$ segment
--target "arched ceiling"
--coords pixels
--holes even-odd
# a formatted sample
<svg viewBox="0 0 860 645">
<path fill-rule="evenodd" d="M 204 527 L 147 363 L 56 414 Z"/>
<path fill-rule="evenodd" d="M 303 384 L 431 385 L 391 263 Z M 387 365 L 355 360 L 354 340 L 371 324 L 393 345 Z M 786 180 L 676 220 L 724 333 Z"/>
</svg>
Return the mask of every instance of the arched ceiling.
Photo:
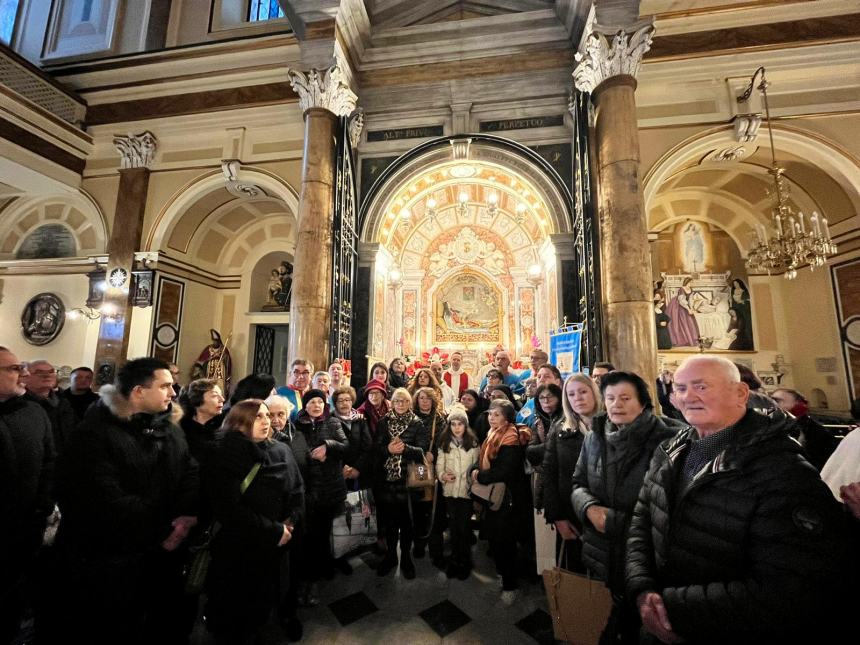
<svg viewBox="0 0 860 645">
<path fill-rule="evenodd" d="M 535 251 L 553 229 L 547 204 L 535 186 L 527 179 L 501 166 L 477 162 L 452 162 L 433 167 L 404 183 L 399 191 L 394 192 L 386 205 L 377 239 L 405 269 L 418 267 L 434 240 L 444 232 L 465 227 L 490 232 L 503 240 L 515 264 L 534 262 Z"/>
<path fill-rule="evenodd" d="M 222 187 L 203 195 L 191 204 L 176 221 L 166 239 L 167 250 L 186 256 L 186 261 L 219 274 L 239 272 L 254 247 L 272 239 L 282 239 L 286 245 L 293 243 L 295 218 L 281 199 L 268 197 L 254 198 L 237 198 Z"/>
</svg>

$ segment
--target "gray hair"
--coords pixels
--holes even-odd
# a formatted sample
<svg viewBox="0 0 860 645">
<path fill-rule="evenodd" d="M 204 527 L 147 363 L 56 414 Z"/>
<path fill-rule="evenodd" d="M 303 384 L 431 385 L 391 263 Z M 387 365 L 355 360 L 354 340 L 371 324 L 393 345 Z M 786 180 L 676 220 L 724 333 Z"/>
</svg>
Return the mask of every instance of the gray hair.
<svg viewBox="0 0 860 645">
<path fill-rule="evenodd" d="M 286 410 L 287 414 L 290 414 L 295 406 L 285 397 L 280 395 L 271 395 L 265 399 L 264 403 L 270 408 L 273 406 L 282 405 Z"/>
<path fill-rule="evenodd" d="M 702 364 L 713 366 L 717 368 L 730 383 L 737 383 L 741 382 L 740 372 L 735 364 L 727 358 L 721 356 L 710 354 L 701 354 L 699 355 L 691 356 L 683 360 L 677 369 L 676 374 L 689 365 Z"/>
</svg>

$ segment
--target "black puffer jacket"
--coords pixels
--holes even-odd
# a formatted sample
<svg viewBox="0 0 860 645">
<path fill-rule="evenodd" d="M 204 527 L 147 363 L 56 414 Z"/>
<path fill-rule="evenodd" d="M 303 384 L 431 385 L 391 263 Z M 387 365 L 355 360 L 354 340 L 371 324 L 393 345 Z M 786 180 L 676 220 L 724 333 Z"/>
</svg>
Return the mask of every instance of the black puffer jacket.
<svg viewBox="0 0 860 645">
<path fill-rule="evenodd" d="M 644 477 L 656 448 L 664 440 L 672 436 L 685 426 L 670 419 L 656 416 L 649 410 L 644 410 L 634 421 L 622 430 L 617 430 L 604 412 L 594 418 L 591 433 L 586 437 L 573 475 L 571 500 L 574 511 L 583 527 L 582 559 L 587 568 L 617 593 L 624 592 L 624 557 L 630 520 Z M 604 533 L 597 531 L 587 517 L 586 510 L 593 505 L 608 507 Z"/>
<path fill-rule="evenodd" d="M 545 518 L 548 523 L 564 520 L 572 522 L 578 529 L 581 525 L 571 505 L 572 479 L 585 436 L 581 430 L 572 430 L 562 423 L 557 431 L 552 432 L 547 439 L 543 461 L 543 497 Z"/>
<path fill-rule="evenodd" d="M 704 468 L 683 492 L 679 492 L 679 473 L 695 432 L 691 427 L 657 449 L 643 485 L 631 524 L 627 558 L 627 589 L 631 600 L 647 590 L 661 593 L 673 630 L 690 643 L 833 643 L 823 632 L 837 623 L 844 583 L 852 578 L 845 521 L 839 506 L 812 466 L 802 457 L 800 446 L 788 437 L 785 423 L 749 411 L 736 425 L 732 444 Z"/>
<path fill-rule="evenodd" d="M 0 532 L 0 562 L 4 567 L 4 574 L 20 563 L 21 559 L 37 550 L 40 545 L 48 516 L 53 510 L 53 490 L 55 457 L 52 432 L 49 420 L 39 405 L 22 397 L 16 397 L 0 403 L 0 515 L 3 519 L 3 528 Z"/>
<path fill-rule="evenodd" d="M 348 441 L 348 450 L 343 460 L 344 464 L 350 466 L 360 472 L 358 481 L 346 482 L 351 486 L 356 486 L 360 488 L 369 488 L 373 482 L 373 467 L 372 438 L 365 418 L 360 413 L 350 418 L 344 418 L 334 415 L 341 424 Z"/>
<path fill-rule="evenodd" d="M 559 403 L 559 409 L 552 417 L 537 409 L 540 403 L 536 403 L 536 413 L 532 416 L 530 426 L 532 432 L 529 444 L 525 449 L 526 459 L 534 470 L 532 478 L 532 488 L 533 505 L 536 510 L 543 510 L 545 504 L 544 499 L 544 487 L 543 466 L 548 442 L 551 435 L 560 431 L 564 423 L 564 417 Z"/>
<path fill-rule="evenodd" d="M 191 456 L 183 432 L 175 425 L 172 408 L 161 414 L 131 414 L 126 400 L 110 386 L 104 386 L 100 401 L 89 408 L 84 420 L 72 434 L 59 461 L 57 476 L 57 497 L 63 517 L 57 536 L 57 545 L 96 555 L 138 554 L 157 547 L 173 531 L 172 520 L 180 516 L 198 515 L 199 477 L 197 464 Z"/>
<path fill-rule="evenodd" d="M 343 476 L 343 460 L 348 451 L 348 441 L 340 422 L 326 411 L 325 415 L 315 420 L 310 417 L 306 410 L 302 410 L 298 414 L 295 424 L 295 434 L 302 436 L 294 438 L 290 445 L 301 472 L 305 487 L 305 500 L 308 507 L 319 505 L 333 505 L 343 502 L 346 497 L 346 488 Z M 310 453 L 322 444 L 326 444 L 326 459 L 322 462 L 311 458 Z"/>
</svg>

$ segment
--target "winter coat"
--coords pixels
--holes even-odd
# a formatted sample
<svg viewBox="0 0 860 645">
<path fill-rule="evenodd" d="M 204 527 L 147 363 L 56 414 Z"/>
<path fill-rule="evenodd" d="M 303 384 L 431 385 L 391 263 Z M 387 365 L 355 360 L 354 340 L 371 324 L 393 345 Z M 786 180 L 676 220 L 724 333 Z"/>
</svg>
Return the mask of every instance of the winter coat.
<svg viewBox="0 0 860 645">
<path fill-rule="evenodd" d="M 416 415 L 404 431 L 400 434 L 400 438 L 405 445 L 405 449 L 402 454 L 402 477 L 397 481 L 386 481 L 385 463 L 389 456 L 388 446 L 392 438 L 388 429 L 390 417 L 386 415 L 379 422 L 373 444 L 373 450 L 375 455 L 376 473 L 375 479 L 378 483 L 378 490 L 381 502 L 391 504 L 406 503 L 408 490 L 406 486 L 407 466 L 409 462 L 418 463 L 423 462 L 425 453 L 430 450 L 430 436 L 421 420 Z"/>
<path fill-rule="evenodd" d="M 46 413 L 51 424 L 55 453 L 60 454 L 68 438 L 74 429 L 78 422 L 71 404 L 68 400 L 51 391 L 47 397 L 40 397 L 28 391 L 23 397 L 38 404 Z"/>
<path fill-rule="evenodd" d="M 53 491 L 55 456 L 52 431 L 48 417 L 40 406 L 22 397 L 17 397 L 0 403 L 0 515 L 3 525 L 0 540 L 0 574 L 4 579 L 19 562 L 36 551 L 41 544 L 47 518 L 53 511 Z"/>
<path fill-rule="evenodd" d="M 655 416 L 650 410 L 645 410 L 631 423 L 619 431 L 604 413 L 596 416 L 592 424 L 592 431 L 585 439 L 573 476 L 571 502 L 575 513 L 583 527 L 582 559 L 587 568 L 617 594 L 624 592 L 624 564 L 627 535 L 631 516 L 645 475 L 655 450 L 662 441 L 672 436 L 684 426 L 668 418 Z M 604 533 L 597 531 L 588 519 L 586 513 L 592 504 L 608 507 Z"/>
<path fill-rule="evenodd" d="M 334 417 L 340 422 L 348 442 L 348 449 L 343 461 L 345 465 L 349 465 L 359 471 L 359 477 L 357 481 L 347 482 L 348 485 L 356 485 L 359 489 L 371 487 L 373 479 L 373 466 L 372 437 L 368 428 L 367 421 L 363 416 L 358 415 L 349 419 L 344 419 L 338 416 Z"/>
<path fill-rule="evenodd" d="M 189 451 L 183 432 L 176 426 L 173 407 L 160 414 L 131 414 L 128 401 L 111 386 L 103 386 L 100 401 L 90 407 L 83 421 L 71 436 L 58 463 L 57 495 L 62 517 L 55 544 L 79 553 L 100 556 L 139 554 L 158 547 L 173 532 L 172 521 L 179 516 L 196 516 L 198 512 L 199 488 L 198 468 Z"/>
<path fill-rule="evenodd" d="M 180 421 L 180 426 L 183 431 L 191 453 L 201 467 L 208 461 L 210 455 L 217 445 L 217 432 L 221 427 L 225 415 L 221 413 L 203 424 L 198 423 L 191 414 L 185 414 Z"/>
<path fill-rule="evenodd" d="M 585 436 L 581 430 L 567 428 L 564 422 L 557 431 L 553 431 L 546 440 L 542 474 L 544 513 L 547 524 L 562 520 L 570 521 L 578 530 L 581 525 L 573 510 L 571 502 L 572 480 Z"/>
<path fill-rule="evenodd" d="M 470 480 L 468 474 L 472 467 L 477 461 L 480 450 L 476 447 L 466 450 L 461 446 L 457 446 L 452 442 L 448 450 L 439 449 L 435 464 L 435 471 L 437 478 L 441 483 L 444 497 L 462 498 L 469 499 Z M 442 477 L 446 472 L 450 472 L 458 477 L 454 482 L 442 481 Z"/>
<path fill-rule="evenodd" d="M 264 623 L 275 601 L 279 572 L 279 561 L 285 550 L 277 545 L 283 536 L 283 525 L 288 522 L 301 531 L 303 517 L 304 491 L 298 466 L 290 451 L 283 443 L 275 441 L 253 442 L 240 432 L 228 431 L 221 437 L 203 469 L 204 485 L 213 507 L 214 518 L 219 525 L 212 542 L 212 560 L 207 584 L 210 603 L 206 616 L 216 632 L 226 630 L 251 631 Z M 262 465 L 245 492 L 241 493 L 241 486 L 256 462 Z"/>
<path fill-rule="evenodd" d="M 65 399 L 70 403 L 75 415 L 76 423 L 82 421 L 89 407 L 94 403 L 100 399 L 99 394 L 87 389 L 83 394 L 74 394 L 70 387 L 60 393 L 59 396 Z"/>
<path fill-rule="evenodd" d="M 560 409 L 554 417 L 549 417 L 541 411 L 532 415 L 528 425 L 532 430 L 530 441 L 525 450 L 526 458 L 529 464 L 533 468 L 532 485 L 533 505 L 535 509 L 540 510 L 544 509 L 544 502 L 543 465 L 547 443 L 551 435 L 560 431 L 564 423 L 564 417 Z"/>
<path fill-rule="evenodd" d="M 690 643 L 833 643 L 824 633 L 837 623 L 842 608 L 839 599 L 853 597 L 843 589 L 852 577 L 850 552 L 842 510 L 814 469 L 802 456 L 800 446 L 789 437 L 783 420 L 773 420 L 749 410 L 735 426 L 729 446 L 701 470 L 686 487 L 679 486 L 681 468 L 696 432 L 691 427 L 658 448 L 645 478 L 631 523 L 627 557 L 627 591 L 632 600 L 645 591 L 660 592 L 674 631 Z"/>
<path fill-rule="evenodd" d="M 295 424 L 295 435 L 290 444 L 305 485 L 305 502 L 308 507 L 336 505 L 343 502 L 346 497 L 346 487 L 343 475 L 343 461 L 348 452 L 348 442 L 340 421 L 333 416 L 324 416 L 314 421 L 305 409 L 298 414 Z M 323 462 L 311 458 L 310 453 L 324 443 L 326 447 L 326 458 Z"/>
</svg>

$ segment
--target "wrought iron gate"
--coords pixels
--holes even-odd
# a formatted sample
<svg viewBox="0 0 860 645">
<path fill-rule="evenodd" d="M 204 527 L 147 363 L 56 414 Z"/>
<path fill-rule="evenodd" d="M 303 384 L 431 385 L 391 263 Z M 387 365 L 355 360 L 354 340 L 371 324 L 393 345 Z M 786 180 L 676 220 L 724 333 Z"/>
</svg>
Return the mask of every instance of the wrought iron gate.
<svg viewBox="0 0 860 645">
<path fill-rule="evenodd" d="M 357 261 L 357 207 L 352 147 L 349 136 L 348 117 L 341 117 L 339 124 L 333 225 L 332 304 L 332 312 L 330 346 L 330 362 L 337 358 L 350 359 L 351 340 L 353 317 L 353 291 Z"/>
<path fill-rule="evenodd" d="M 602 325 L 600 304 L 599 221 L 592 189 L 595 184 L 591 171 L 591 154 L 589 133 L 591 102 L 588 94 L 575 90 L 571 102 L 573 119 L 574 171 L 574 219 L 576 264 L 578 272 L 579 318 L 585 325 L 581 357 L 584 364 L 589 366 L 603 359 Z"/>
<path fill-rule="evenodd" d="M 253 370 L 253 374 L 271 374 L 273 366 L 275 335 L 275 328 L 263 325 L 256 325 Z"/>
</svg>

